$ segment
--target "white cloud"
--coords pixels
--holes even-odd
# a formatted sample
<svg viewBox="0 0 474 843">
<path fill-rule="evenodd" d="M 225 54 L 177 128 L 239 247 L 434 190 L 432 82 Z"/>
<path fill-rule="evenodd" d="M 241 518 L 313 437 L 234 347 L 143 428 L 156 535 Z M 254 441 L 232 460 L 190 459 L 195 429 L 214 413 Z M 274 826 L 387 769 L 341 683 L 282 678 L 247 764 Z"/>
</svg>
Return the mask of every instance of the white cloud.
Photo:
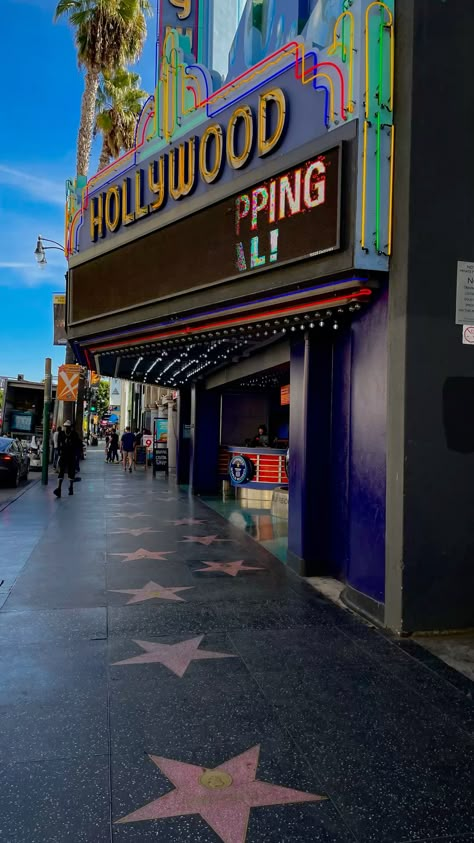
<svg viewBox="0 0 474 843">
<path fill-rule="evenodd" d="M 65 185 L 51 179 L 35 176 L 30 173 L 19 170 L 0 163 L 0 183 L 9 186 L 11 186 L 28 194 L 29 196 L 49 204 L 59 205 L 64 207 L 65 203 Z"/>
<path fill-rule="evenodd" d="M 64 286 L 63 278 L 60 273 L 53 271 L 53 268 L 49 267 L 41 269 L 36 265 L 32 264 L 19 264 L 6 267 L 0 263 L 0 287 L 19 288 L 32 288 L 50 286 L 61 290 Z M 2 268 L 8 269 L 8 272 L 1 272 Z"/>
<path fill-rule="evenodd" d="M 13 262 L 4 261 L 0 263 L 0 269 L 27 269 L 31 267 L 31 263 Z"/>
</svg>

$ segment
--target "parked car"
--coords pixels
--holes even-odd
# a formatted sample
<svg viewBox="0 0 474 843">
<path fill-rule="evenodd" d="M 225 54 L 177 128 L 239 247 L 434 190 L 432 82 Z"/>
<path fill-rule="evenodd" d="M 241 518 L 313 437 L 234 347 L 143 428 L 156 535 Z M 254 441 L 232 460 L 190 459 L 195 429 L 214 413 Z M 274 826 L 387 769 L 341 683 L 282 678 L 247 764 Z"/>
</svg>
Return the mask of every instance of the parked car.
<svg viewBox="0 0 474 843">
<path fill-rule="evenodd" d="M 20 442 L 5 436 L 0 436 L 0 477 L 3 477 L 14 486 L 18 486 L 21 479 L 23 478 L 27 479 L 30 465 L 29 455 L 26 448 L 24 448 Z"/>
</svg>

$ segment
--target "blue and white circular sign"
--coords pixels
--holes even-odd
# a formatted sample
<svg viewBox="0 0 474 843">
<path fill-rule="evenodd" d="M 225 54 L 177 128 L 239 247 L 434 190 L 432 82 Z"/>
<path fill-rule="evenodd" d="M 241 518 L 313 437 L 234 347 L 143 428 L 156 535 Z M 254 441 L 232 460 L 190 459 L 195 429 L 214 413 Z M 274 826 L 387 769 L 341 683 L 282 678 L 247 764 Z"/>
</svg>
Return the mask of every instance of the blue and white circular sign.
<svg viewBox="0 0 474 843">
<path fill-rule="evenodd" d="M 254 466 L 250 459 L 242 455 L 237 455 L 232 457 L 229 464 L 229 473 L 232 483 L 236 485 L 242 485 L 251 481 L 254 473 Z"/>
</svg>

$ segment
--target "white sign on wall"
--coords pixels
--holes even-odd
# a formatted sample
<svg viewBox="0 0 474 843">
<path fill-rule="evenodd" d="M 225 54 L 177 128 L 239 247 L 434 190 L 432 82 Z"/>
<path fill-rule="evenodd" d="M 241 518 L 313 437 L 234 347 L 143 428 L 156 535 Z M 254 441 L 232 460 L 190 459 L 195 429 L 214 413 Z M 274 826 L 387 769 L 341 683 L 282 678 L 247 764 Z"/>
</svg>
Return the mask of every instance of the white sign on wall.
<svg viewBox="0 0 474 843">
<path fill-rule="evenodd" d="M 457 266 L 456 312 L 456 324 L 466 325 L 470 325 L 474 324 L 474 262 L 458 261 Z"/>
<path fill-rule="evenodd" d="M 474 346 L 474 325 L 464 325 L 462 329 L 463 337 L 463 344 L 470 345 Z"/>
<path fill-rule="evenodd" d="M 115 406 L 121 404 L 121 399 L 122 383 L 120 379 L 112 378 L 110 385 L 110 404 Z"/>
</svg>

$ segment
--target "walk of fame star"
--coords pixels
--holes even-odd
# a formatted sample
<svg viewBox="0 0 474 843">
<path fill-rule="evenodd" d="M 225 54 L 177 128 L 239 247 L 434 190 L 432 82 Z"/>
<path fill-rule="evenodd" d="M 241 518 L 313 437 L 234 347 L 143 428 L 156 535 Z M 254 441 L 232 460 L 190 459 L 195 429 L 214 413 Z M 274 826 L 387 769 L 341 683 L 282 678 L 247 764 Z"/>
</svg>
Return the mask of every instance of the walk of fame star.
<svg viewBox="0 0 474 843">
<path fill-rule="evenodd" d="M 121 824 L 133 822 L 199 814 L 224 843 L 245 843 L 251 808 L 325 801 L 326 797 L 256 780 L 260 749 L 259 744 L 213 769 L 208 769 L 195 765 L 151 755 L 150 758 L 176 788 L 116 822 Z"/>
<path fill-rule="evenodd" d="M 134 640 L 134 643 L 141 647 L 145 652 L 140 655 L 114 663 L 115 666 L 120 665 L 159 663 L 166 667 L 181 679 L 192 661 L 199 660 L 229 658 L 235 658 L 235 655 L 202 650 L 197 650 L 205 635 L 201 635 L 195 638 L 184 641 L 174 645 L 163 644 Z"/>
<path fill-rule="evenodd" d="M 206 523 L 206 521 L 193 518 L 185 518 L 177 520 L 167 522 L 175 526 L 179 526 L 202 525 Z"/>
<path fill-rule="evenodd" d="M 148 526 L 144 528 L 137 528 L 133 529 L 121 528 L 115 531 L 111 531 L 110 535 L 121 534 L 129 534 L 137 537 L 145 534 L 159 533 L 163 531 L 154 530 Z"/>
<path fill-rule="evenodd" d="M 168 561 L 164 558 L 168 555 L 175 553 L 176 552 L 157 552 L 149 551 L 143 548 L 139 548 L 138 550 L 132 553 L 110 553 L 107 555 L 125 557 L 122 562 L 136 561 L 142 559 L 152 559 L 162 561 Z"/>
<path fill-rule="evenodd" d="M 108 590 L 117 593 L 133 595 L 131 599 L 127 601 L 127 605 L 143 602 L 153 599 L 169 600 L 173 601 L 186 602 L 176 594 L 185 590 L 189 590 L 194 587 L 165 587 L 153 581 L 149 581 L 145 586 L 140 589 L 110 589 Z"/>
<path fill-rule="evenodd" d="M 262 568 L 251 566 L 246 566 L 243 559 L 238 561 L 224 562 L 203 562 L 204 565 L 208 566 L 207 568 L 197 569 L 197 572 L 209 572 L 220 571 L 231 576 L 235 576 L 242 571 L 253 571 L 266 570 Z"/>
<path fill-rule="evenodd" d="M 218 535 L 211 535 L 209 536 L 187 536 L 182 540 L 178 543 L 198 543 L 202 545 L 208 546 L 214 543 L 219 542 L 223 542 L 234 541 L 220 538 Z"/>
</svg>

